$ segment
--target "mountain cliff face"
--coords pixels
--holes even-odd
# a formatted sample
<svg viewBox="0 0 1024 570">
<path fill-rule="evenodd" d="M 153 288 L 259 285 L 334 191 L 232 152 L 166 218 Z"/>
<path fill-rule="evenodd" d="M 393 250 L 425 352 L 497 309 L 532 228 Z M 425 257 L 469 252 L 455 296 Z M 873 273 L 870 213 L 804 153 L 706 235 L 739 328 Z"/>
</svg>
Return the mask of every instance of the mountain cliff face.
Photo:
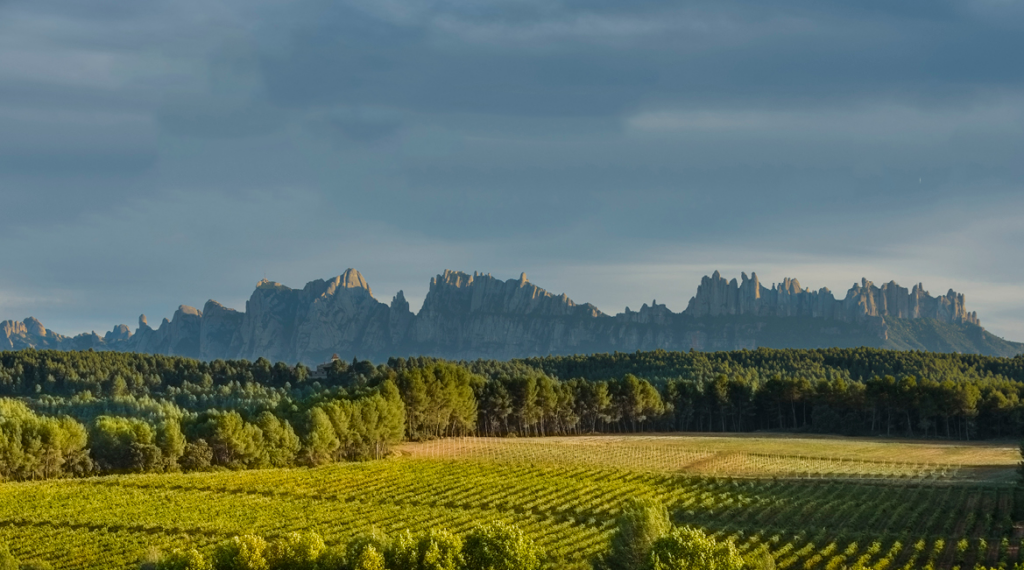
<svg viewBox="0 0 1024 570">
<path fill-rule="evenodd" d="M 739 315 L 824 318 L 850 322 L 861 321 L 874 317 L 891 317 L 907 319 L 929 318 L 952 324 L 968 323 L 981 326 L 976 313 L 968 313 L 964 307 L 964 296 L 951 290 L 944 296 L 932 297 L 919 284 L 908 290 L 891 281 L 878 288 L 865 279 L 851 288 L 844 299 L 837 300 L 826 287 L 816 291 L 801 288 L 798 280 L 789 278 L 769 289 L 760 284 L 755 272 L 749 279 L 745 273 L 741 274 L 741 284 L 734 279 L 727 281 L 716 271 L 712 276 L 703 278 L 695 297 L 691 299 L 685 313 L 695 316 Z"/>
<path fill-rule="evenodd" d="M 377 300 L 360 272 L 350 269 L 333 279 L 312 281 L 300 290 L 265 280 L 259 282 L 242 313 L 209 300 L 201 311 L 184 305 L 154 330 L 142 315 L 135 333 L 123 324 L 101 337 L 93 333 L 70 338 L 48 331 L 36 319 L 0 322 L 0 349 L 45 348 L 68 350 L 117 350 L 176 355 L 207 359 L 266 359 L 313 364 L 327 360 L 332 354 L 381 360 L 387 357 L 424 354 L 456 359 L 496 358 L 503 359 L 540 355 L 645 350 L 731 350 L 763 346 L 799 348 L 866 346 L 1008 355 L 1024 352 L 1024 345 L 999 339 L 982 328 L 976 314 L 965 309 L 964 296 L 950 290 L 945 296 L 931 297 L 919 283 L 909 290 L 891 282 L 878 287 L 866 280 L 852 286 L 840 300 L 827 289 L 805 289 L 793 278 L 765 288 L 755 274 L 728 281 L 717 272 L 703 278 L 685 311 L 676 314 L 657 302 L 610 317 L 589 304 L 578 305 L 563 294 L 556 296 L 529 282 L 525 274 L 502 282 L 489 274 L 446 271 L 432 279 L 420 313 L 413 313 L 401 291 L 387 305 Z"/>
</svg>

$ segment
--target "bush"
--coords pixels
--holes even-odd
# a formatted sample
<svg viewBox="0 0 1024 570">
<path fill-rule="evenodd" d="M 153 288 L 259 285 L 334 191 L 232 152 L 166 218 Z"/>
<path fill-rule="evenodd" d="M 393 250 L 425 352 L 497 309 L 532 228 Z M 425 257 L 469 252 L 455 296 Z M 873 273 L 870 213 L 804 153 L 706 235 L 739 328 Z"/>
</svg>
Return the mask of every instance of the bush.
<svg viewBox="0 0 1024 570">
<path fill-rule="evenodd" d="M 463 540 L 458 536 L 445 529 L 431 529 L 420 538 L 416 545 L 416 570 L 459 570 L 463 563 L 462 551 L 463 547 Z"/>
<path fill-rule="evenodd" d="M 744 562 L 733 544 L 728 541 L 719 543 L 700 530 L 689 527 L 685 527 L 674 530 L 654 543 L 644 565 L 644 570 L 741 570 L 744 566 Z"/>
<path fill-rule="evenodd" d="M 469 570 L 536 570 L 540 566 L 537 548 L 516 526 L 497 521 L 472 531 L 465 539 L 463 549 L 465 567 Z"/>
<path fill-rule="evenodd" d="M 367 544 L 360 552 L 357 558 L 350 561 L 350 565 L 351 570 L 386 570 L 384 554 L 372 544 Z"/>
<path fill-rule="evenodd" d="M 656 541 L 670 532 L 671 526 L 667 509 L 658 502 L 632 499 L 625 504 L 617 520 L 617 529 L 610 542 L 610 549 L 603 559 L 599 560 L 597 565 L 609 570 L 639 570 L 645 563 L 649 552 Z"/>
<path fill-rule="evenodd" d="M 314 570 L 319 559 L 326 549 L 321 537 L 312 531 L 308 533 L 290 533 L 284 538 L 272 544 L 268 550 L 267 556 L 269 567 L 273 570 Z"/>
<path fill-rule="evenodd" d="M 538 548 L 516 527 L 499 521 L 473 530 L 465 539 L 447 529 L 433 529 L 417 537 L 407 532 L 390 541 L 376 532 L 356 537 L 343 547 L 326 548 L 321 537 L 314 532 L 292 533 L 270 544 L 260 537 L 252 535 L 238 536 L 217 546 L 210 561 L 195 549 L 177 550 L 162 559 L 155 553 L 141 561 L 139 570 L 535 570 L 540 570 Z M 0 570 L 19 570 L 16 564 L 10 568 L 0 567 Z"/>
<path fill-rule="evenodd" d="M 182 455 L 178 460 L 178 465 L 185 471 L 203 471 L 208 470 L 211 466 L 213 458 L 213 450 L 204 439 L 197 439 L 195 442 L 186 444 Z"/>
<path fill-rule="evenodd" d="M 385 559 L 387 568 L 392 569 L 398 568 L 405 569 L 415 569 L 418 562 L 417 541 L 408 530 L 404 533 L 399 535 L 396 539 L 392 540 L 385 551 Z"/>
<path fill-rule="evenodd" d="M 269 565 L 266 558 L 267 544 L 263 538 L 253 535 L 246 535 L 235 537 L 217 547 L 213 556 L 213 570 L 269 570 Z"/>
<path fill-rule="evenodd" d="M 387 539 L 375 532 L 371 534 L 358 536 L 350 541 L 346 549 L 344 559 L 347 570 L 355 570 L 359 567 L 363 570 L 371 570 L 379 561 L 381 570 L 386 567 L 384 555 L 388 548 Z"/>
<path fill-rule="evenodd" d="M 157 570 L 212 570 L 212 564 L 197 550 L 193 548 L 185 550 L 175 550 L 160 561 L 157 565 Z"/>
</svg>

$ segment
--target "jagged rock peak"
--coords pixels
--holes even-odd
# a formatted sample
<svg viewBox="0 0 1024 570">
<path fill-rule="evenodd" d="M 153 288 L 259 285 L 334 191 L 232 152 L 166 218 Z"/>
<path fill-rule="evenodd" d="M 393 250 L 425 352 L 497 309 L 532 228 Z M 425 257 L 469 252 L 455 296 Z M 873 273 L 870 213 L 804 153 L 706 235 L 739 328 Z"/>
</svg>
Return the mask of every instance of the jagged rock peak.
<svg viewBox="0 0 1024 570">
<path fill-rule="evenodd" d="M 431 314 L 438 311 L 449 313 L 456 312 L 502 314 L 538 314 L 559 315 L 574 314 L 596 316 L 604 315 L 591 304 L 577 305 L 564 294 L 555 295 L 529 282 L 524 272 L 518 279 L 509 279 L 505 281 L 477 272 L 472 275 L 458 271 L 447 270 L 431 279 L 430 286 L 421 314 Z"/>
<path fill-rule="evenodd" d="M 390 307 L 392 311 L 409 312 L 410 309 L 408 301 L 406 299 L 402 290 L 399 290 L 392 300 Z"/>
<path fill-rule="evenodd" d="M 47 331 L 40 321 L 39 321 L 33 317 L 25 318 L 23 322 L 25 326 L 27 334 L 41 336 L 45 336 Z"/>
<path fill-rule="evenodd" d="M 425 354 L 455 358 L 508 358 L 554 354 L 662 348 L 673 350 L 730 350 L 757 347 L 766 339 L 762 321 L 779 317 L 801 317 L 793 326 L 808 347 L 863 340 L 864 336 L 843 336 L 846 329 L 889 343 L 890 316 L 902 319 L 934 319 L 945 324 L 978 323 L 977 314 L 964 309 L 964 296 L 951 290 L 933 298 L 919 283 L 909 290 L 891 281 L 878 286 L 863 278 L 838 299 L 827 288 L 807 289 L 791 277 L 766 288 L 755 273 L 742 273 L 738 279 L 725 279 L 719 271 L 705 277 L 682 315 L 655 301 L 611 318 L 590 304 L 576 305 L 567 295 L 550 293 L 528 281 L 526 274 L 505 280 L 477 271 L 471 274 L 448 270 L 431 279 L 431 287 L 418 313 L 411 312 L 403 291 L 396 293 L 389 306 L 372 297 L 365 279 L 353 268 L 336 277 L 311 281 L 304 288 L 294 289 L 263 279 L 240 312 L 210 300 L 199 310 L 183 305 L 157 329 L 151 328 L 142 314 L 135 335 L 123 324 L 101 338 L 93 332 L 67 338 L 45 329 L 36 319 L 0 322 L 0 350 L 32 347 L 65 350 L 116 350 L 197 357 L 205 359 L 266 357 L 272 360 L 322 362 L 335 353 L 352 356 L 384 358 L 398 354 Z M 811 322 L 811 318 L 843 322 L 847 324 Z M 749 315 L 757 318 L 730 318 L 734 315 Z M 963 346 L 984 347 L 971 341 Z M 923 337 L 918 345 L 929 346 Z"/>
<path fill-rule="evenodd" d="M 287 289 L 287 287 L 277 282 L 269 280 L 265 278 L 259 281 L 256 286 L 257 289 Z"/>
<path fill-rule="evenodd" d="M 738 285 L 735 279 L 727 282 L 716 270 L 711 277 L 704 277 L 684 313 L 695 317 L 729 315 L 782 316 L 789 317 L 798 316 L 853 321 L 890 316 L 901 318 L 934 318 L 944 322 L 980 324 L 975 315 L 964 309 L 964 296 L 951 290 L 944 296 L 932 298 L 919 283 L 911 292 L 892 281 L 877 287 L 865 278 L 851 287 L 844 299 L 836 299 L 826 287 L 816 291 L 802 287 L 796 278 L 787 278 L 767 289 L 760 285 L 754 273 L 750 279 L 741 273 L 742 283 Z"/>
<path fill-rule="evenodd" d="M 20 322 L 12 320 L 7 320 L 0 322 L 0 331 L 7 337 L 18 335 L 26 334 L 26 328 L 23 322 Z"/>
<path fill-rule="evenodd" d="M 432 288 L 437 285 L 445 285 L 458 288 L 467 287 L 473 284 L 475 278 L 484 276 L 476 272 L 472 275 L 467 274 L 462 272 L 445 269 L 443 273 L 431 279 L 430 284 Z M 490 273 L 486 276 L 490 279 Z"/>
<path fill-rule="evenodd" d="M 180 305 L 176 311 L 175 316 L 179 315 L 178 314 L 190 316 L 201 317 L 202 315 L 201 311 L 193 307 L 184 305 Z"/>
<path fill-rule="evenodd" d="M 366 281 L 359 271 L 351 268 L 348 268 L 342 275 L 337 278 L 339 282 L 340 287 L 347 288 L 361 288 L 369 291 L 370 289 Z"/>
<path fill-rule="evenodd" d="M 235 309 L 227 307 L 215 300 L 211 299 L 206 302 L 202 311 L 201 311 L 204 315 L 212 311 L 226 311 L 234 313 L 239 312 Z"/>
<path fill-rule="evenodd" d="M 123 341 L 127 341 L 133 335 L 127 324 L 120 324 L 104 335 L 103 340 L 107 344 Z"/>
</svg>

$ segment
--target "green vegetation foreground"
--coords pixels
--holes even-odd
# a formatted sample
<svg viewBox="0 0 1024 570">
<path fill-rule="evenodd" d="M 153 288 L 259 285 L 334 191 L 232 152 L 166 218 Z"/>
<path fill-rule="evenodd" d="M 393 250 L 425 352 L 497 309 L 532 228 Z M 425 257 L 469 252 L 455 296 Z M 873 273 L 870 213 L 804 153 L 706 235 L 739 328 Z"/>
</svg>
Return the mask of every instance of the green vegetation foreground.
<svg viewBox="0 0 1024 570">
<path fill-rule="evenodd" d="M 464 536 L 486 520 L 516 525 L 538 547 L 543 566 L 589 568 L 590 560 L 607 552 L 619 516 L 632 499 L 647 499 L 666 506 L 674 525 L 700 528 L 718 541 L 733 541 L 741 557 L 767 549 L 779 568 L 920 568 L 930 564 L 937 568 L 1012 565 L 1020 559 L 1021 536 L 1014 522 L 1021 519 L 1024 497 L 1015 487 L 891 480 L 885 481 L 732 479 L 585 466 L 401 458 L 379 461 L 330 465 L 312 469 L 284 469 L 185 474 L 138 475 L 1 484 L 0 489 L 0 538 L 21 561 L 43 560 L 57 569 L 130 568 L 153 547 L 167 553 L 178 548 L 195 548 L 209 556 L 220 542 L 251 534 L 275 541 L 295 532 L 316 531 L 329 546 L 343 545 L 356 536 L 377 532 L 391 537 L 443 528 Z"/>
</svg>

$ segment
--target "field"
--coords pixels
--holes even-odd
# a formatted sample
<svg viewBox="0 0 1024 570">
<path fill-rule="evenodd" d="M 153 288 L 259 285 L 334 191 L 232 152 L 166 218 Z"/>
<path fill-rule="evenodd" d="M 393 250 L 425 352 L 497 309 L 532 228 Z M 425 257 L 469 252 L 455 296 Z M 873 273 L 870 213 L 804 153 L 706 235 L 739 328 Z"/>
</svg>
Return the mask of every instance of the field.
<svg viewBox="0 0 1024 570">
<path fill-rule="evenodd" d="M 658 498 L 668 506 L 678 524 L 694 524 L 736 541 L 742 550 L 767 548 L 782 568 L 917 568 L 931 562 L 939 568 L 1016 561 L 1024 530 L 1014 525 L 1024 507 L 1024 496 L 1008 483 L 1017 452 L 1009 445 L 954 445 L 851 439 L 628 437 L 597 437 L 536 440 L 454 440 L 402 445 L 398 457 L 382 461 L 300 469 L 172 475 L 144 475 L 0 485 L 0 537 L 21 560 L 45 559 L 58 568 L 129 568 L 147 547 L 206 546 L 247 531 L 271 537 L 295 530 L 316 529 L 332 544 L 373 528 L 389 533 L 441 526 L 462 532 L 483 521 L 501 519 L 517 523 L 542 546 L 550 567 L 585 567 L 587 559 L 604 548 L 622 501 L 634 496 Z M 750 462 L 761 456 L 774 469 L 768 477 L 754 478 Z"/>
<path fill-rule="evenodd" d="M 643 435 L 613 436 L 589 436 L 536 438 L 455 438 L 422 443 L 407 443 L 399 448 L 399 453 L 409 457 L 493 462 L 591 466 L 715 476 L 758 477 L 869 479 L 890 480 L 894 478 L 998 483 L 1012 481 L 1015 476 L 1013 468 L 1021 458 L 1016 444 L 962 443 L 953 444 L 828 436 L 815 437 L 728 435 L 681 436 L 675 435 Z"/>
</svg>

